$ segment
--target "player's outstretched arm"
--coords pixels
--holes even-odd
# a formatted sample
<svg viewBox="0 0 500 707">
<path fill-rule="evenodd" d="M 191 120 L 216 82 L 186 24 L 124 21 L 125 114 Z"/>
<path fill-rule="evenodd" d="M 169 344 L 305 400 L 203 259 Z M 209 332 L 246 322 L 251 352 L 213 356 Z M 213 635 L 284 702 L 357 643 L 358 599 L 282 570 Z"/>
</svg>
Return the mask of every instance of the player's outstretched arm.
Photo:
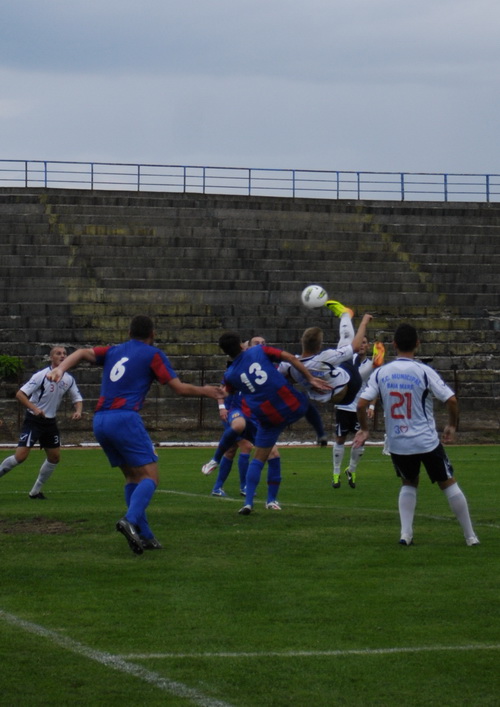
<svg viewBox="0 0 500 707">
<path fill-rule="evenodd" d="M 177 395 L 185 397 L 206 397 L 218 400 L 224 399 L 225 394 L 221 386 L 208 385 L 198 386 L 181 381 L 179 378 L 173 378 L 168 383 L 169 386 Z"/>
<path fill-rule="evenodd" d="M 370 314 L 364 314 L 355 336 L 351 343 L 351 347 L 355 353 L 358 352 L 361 345 L 366 334 L 367 327 L 370 322 L 374 317 Z"/>
<path fill-rule="evenodd" d="M 62 377 L 64 373 L 77 365 L 82 361 L 85 360 L 93 364 L 97 363 L 94 349 L 90 348 L 85 349 L 78 349 L 67 357 L 56 367 L 51 370 L 47 375 L 47 379 L 57 383 Z"/>
</svg>

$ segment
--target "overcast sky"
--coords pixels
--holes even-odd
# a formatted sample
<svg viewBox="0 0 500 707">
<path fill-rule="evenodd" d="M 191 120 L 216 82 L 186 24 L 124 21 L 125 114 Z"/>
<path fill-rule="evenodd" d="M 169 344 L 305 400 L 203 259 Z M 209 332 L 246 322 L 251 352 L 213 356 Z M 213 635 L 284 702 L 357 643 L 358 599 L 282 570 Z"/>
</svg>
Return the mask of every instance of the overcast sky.
<svg viewBox="0 0 500 707">
<path fill-rule="evenodd" d="M 305 169 L 499 173 L 500 1 L 489 0 L 2 0 L 0 15 L 0 159 L 36 159 Z"/>
</svg>

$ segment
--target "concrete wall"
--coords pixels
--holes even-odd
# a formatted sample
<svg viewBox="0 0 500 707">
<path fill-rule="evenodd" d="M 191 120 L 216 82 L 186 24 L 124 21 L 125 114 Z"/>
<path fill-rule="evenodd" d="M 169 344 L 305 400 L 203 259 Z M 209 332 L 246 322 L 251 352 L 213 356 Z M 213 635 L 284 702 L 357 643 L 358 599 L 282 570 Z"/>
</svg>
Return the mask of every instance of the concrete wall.
<svg viewBox="0 0 500 707">
<path fill-rule="evenodd" d="M 309 312 L 300 305 L 299 295 L 304 285 L 318 281 L 335 298 L 355 309 L 357 318 L 366 310 L 376 315 L 371 332 L 389 342 L 397 322 L 411 320 L 421 330 L 422 353 L 458 392 L 462 409 L 461 429 L 498 435 L 500 297 L 500 205 L 426 202 L 342 201 L 226 196 L 0 188 L 0 339 L 1 353 L 19 356 L 25 361 L 26 377 L 43 365 L 50 346 L 63 343 L 69 348 L 118 342 L 126 338 L 131 316 L 146 312 L 156 320 L 157 342 L 167 353 L 182 379 L 195 383 L 220 381 L 225 363 L 216 342 L 225 329 L 237 329 L 245 336 L 260 332 L 270 342 L 296 353 L 302 329 L 317 324 L 325 329 L 327 342 L 335 345 L 339 321 L 327 311 Z M 220 430 L 213 402 L 176 398 L 159 386 L 153 389 L 144 413 L 155 439 L 216 438 Z M 99 370 L 79 369 L 76 375 L 86 399 L 87 420 L 78 424 L 61 421 L 71 438 L 89 438 L 91 412 L 98 394 Z M 0 442 L 17 439 L 18 405 L 12 397 L 18 383 L 11 383 L 0 390 Z M 311 431 L 298 425 L 295 433 L 312 439 Z"/>
</svg>

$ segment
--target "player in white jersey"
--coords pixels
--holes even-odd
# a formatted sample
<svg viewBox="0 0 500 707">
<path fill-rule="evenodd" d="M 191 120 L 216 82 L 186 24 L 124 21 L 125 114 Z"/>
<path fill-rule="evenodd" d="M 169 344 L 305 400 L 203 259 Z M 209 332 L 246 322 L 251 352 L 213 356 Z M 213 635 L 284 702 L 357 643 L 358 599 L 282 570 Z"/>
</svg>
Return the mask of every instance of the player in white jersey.
<svg viewBox="0 0 500 707">
<path fill-rule="evenodd" d="M 326 392 L 319 391 L 312 389 L 298 371 L 287 364 L 280 364 L 279 370 L 298 386 L 303 388 L 312 400 L 323 403 L 331 401 L 335 403 L 349 403 L 353 401 L 359 389 L 361 382 L 358 375 L 347 366 L 343 369 L 341 365 L 350 361 L 358 350 L 366 333 L 366 327 L 373 317 L 368 314 L 364 315 L 355 335 L 351 320 L 352 312 L 343 306 L 340 325 L 340 339 L 337 348 L 330 348 L 322 350 L 324 334 L 322 329 L 318 327 L 311 327 L 305 330 L 301 338 L 302 350 L 299 359 L 314 377 L 319 377 L 328 383 L 330 389 Z"/>
<path fill-rule="evenodd" d="M 13 468 L 26 460 L 32 447 L 37 443 L 45 450 L 46 458 L 41 467 L 36 481 L 29 494 L 30 498 L 43 500 L 47 497 L 42 493 L 42 487 L 52 474 L 60 460 L 60 437 L 56 417 L 57 411 L 65 394 L 69 395 L 74 407 L 73 420 L 80 420 L 82 412 L 83 400 L 74 378 L 67 372 L 57 384 L 47 380 L 47 373 L 60 364 L 67 356 L 66 348 L 57 345 L 50 352 L 49 357 L 51 365 L 35 373 L 16 393 L 16 398 L 26 408 L 26 412 L 15 454 L 8 457 L 0 464 L 0 478 Z"/>
<path fill-rule="evenodd" d="M 409 545 L 413 544 L 413 520 L 416 506 L 420 467 L 423 464 L 432 483 L 437 483 L 444 493 L 463 530 L 466 544 L 470 546 L 479 544 L 471 523 L 467 501 L 453 475 L 453 468 L 439 439 L 433 413 L 432 395 L 447 405 L 449 421 L 443 432 L 443 442 L 453 443 L 458 417 L 458 403 L 454 393 L 434 370 L 425 364 L 415 360 L 415 352 L 419 344 L 417 331 L 411 324 L 400 324 L 395 333 L 394 342 L 397 358 L 378 369 L 371 375 L 366 388 L 361 394 L 357 409 L 360 428 L 355 437 L 353 445 L 359 447 L 365 442 L 369 435 L 367 409 L 370 402 L 380 397 L 383 406 L 388 447 L 396 473 L 402 481 L 399 497 L 399 511 L 401 523 L 400 545 Z"/>
<path fill-rule="evenodd" d="M 359 372 L 361 380 L 361 386 L 354 400 L 348 404 L 341 403 L 336 405 L 335 439 L 333 449 L 333 473 L 332 488 L 339 488 L 341 484 L 340 480 L 341 468 L 345 450 L 345 444 L 347 437 L 350 433 L 355 434 L 359 430 L 359 425 L 356 411 L 359 397 L 366 385 L 368 379 L 374 369 L 382 365 L 385 353 L 385 349 L 382 342 L 375 341 L 372 359 L 368 357 L 369 340 L 365 335 L 357 353 L 352 360 L 352 364 Z M 344 470 L 351 488 L 356 488 L 356 479 L 357 467 L 365 449 L 364 444 L 359 447 L 351 447 L 349 466 Z M 368 408 L 368 416 L 372 419 L 374 412 L 374 404 Z"/>
</svg>

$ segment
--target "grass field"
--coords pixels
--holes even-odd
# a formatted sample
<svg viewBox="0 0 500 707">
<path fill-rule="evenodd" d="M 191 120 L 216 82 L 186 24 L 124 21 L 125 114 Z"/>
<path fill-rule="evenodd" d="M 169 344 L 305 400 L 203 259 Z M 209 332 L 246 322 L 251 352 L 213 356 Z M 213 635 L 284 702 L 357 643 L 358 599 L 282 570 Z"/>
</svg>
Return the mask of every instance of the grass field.
<svg viewBox="0 0 500 707">
<path fill-rule="evenodd" d="M 160 449 L 161 484 L 149 510 L 150 523 L 166 549 L 135 556 L 113 525 L 124 514 L 121 473 L 110 469 L 101 450 L 63 450 L 62 463 L 44 490 L 49 500 L 32 502 L 27 496 L 43 456 L 34 450 L 25 464 L 0 480 L 1 595 L 0 600 L 1 706 L 54 705 L 203 705 L 328 707 L 333 705 L 434 706 L 497 706 L 500 700 L 499 631 L 500 524 L 499 513 L 500 447 L 448 447 L 458 480 L 467 497 L 481 546 L 468 547 L 442 493 L 423 476 L 419 490 L 414 547 L 399 546 L 398 481 L 380 448 L 368 448 L 360 464 L 357 489 L 330 487 L 332 449 L 283 447 L 282 512 L 264 510 L 265 486 L 259 487 L 255 514 L 242 518 L 236 468 L 225 485 L 232 500 L 209 496 L 214 477 L 203 477 L 199 469 L 212 453 L 200 448 Z M 0 459 L 12 452 L 0 449 Z"/>
</svg>

